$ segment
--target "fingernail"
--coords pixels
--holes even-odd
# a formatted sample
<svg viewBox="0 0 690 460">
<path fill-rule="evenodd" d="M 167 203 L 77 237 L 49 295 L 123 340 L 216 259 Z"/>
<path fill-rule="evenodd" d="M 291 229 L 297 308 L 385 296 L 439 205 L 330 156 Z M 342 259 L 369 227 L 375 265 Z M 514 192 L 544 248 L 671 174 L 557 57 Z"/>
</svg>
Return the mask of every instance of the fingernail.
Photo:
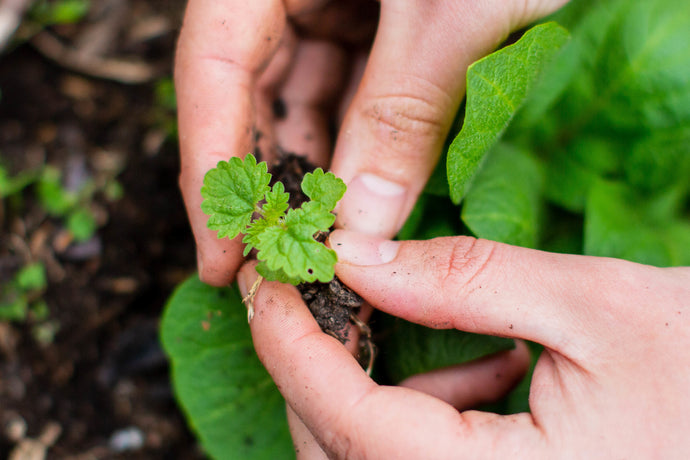
<svg viewBox="0 0 690 460">
<path fill-rule="evenodd" d="M 250 288 L 254 282 L 255 278 L 256 277 L 252 278 L 251 274 L 246 273 L 246 269 L 242 269 L 237 273 L 236 280 L 239 289 L 241 294 L 242 298 L 245 298 L 248 294 Z M 252 269 L 251 269 L 254 273 L 256 272 Z"/>
<path fill-rule="evenodd" d="M 330 234 L 328 242 L 331 248 L 337 252 L 339 262 L 355 265 L 364 266 L 378 265 L 385 264 L 395 259 L 401 242 L 388 240 L 359 233 L 343 230 L 336 230 Z"/>
<path fill-rule="evenodd" d="M 406 189 L 402 185 L 392 182 L 370 173 L 362 173 L 354 178 L 348 185 L 348 189 L 338 208 L 338 219 L 340 226 L 344 229 L 372 235 L 378 235 L 392 237 L 398 231 L 400 217 L 406 197 Z"/>
</svg>

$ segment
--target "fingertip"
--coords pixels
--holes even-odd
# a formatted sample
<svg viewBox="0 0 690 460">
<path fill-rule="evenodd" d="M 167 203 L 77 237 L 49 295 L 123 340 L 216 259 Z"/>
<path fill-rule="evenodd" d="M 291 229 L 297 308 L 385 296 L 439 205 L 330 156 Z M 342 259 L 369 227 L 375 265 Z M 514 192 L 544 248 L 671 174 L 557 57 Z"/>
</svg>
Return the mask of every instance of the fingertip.
<svg viewBox="0 0 690 460">
<path fill-rule="evenodd" d="M 460 410 L 470 409 L 478 405 L 495 401 L 509 392 L 524 376 L 528 369 L 530 361 L 529 350 L 524 342 L 517 340 L 515 348 L 479 359 L 471 362 L 435 370 L 422 374 L 418 374 L 405 379 L 400 385 L 422 392 L 440 399 Z"/>
<path fill-rule="evenodd" d="M 243 260 L 242 253 L 242 246 L 241 242 L 234 240 L 218 240 L 209 242 L 204 245 L 200 245 L 197 251 L 197 266 L 200 280 L 205 283 L 212 286 L 219 287 L 227 286 L 234 280 L 237 273 Z"/>
</svg>

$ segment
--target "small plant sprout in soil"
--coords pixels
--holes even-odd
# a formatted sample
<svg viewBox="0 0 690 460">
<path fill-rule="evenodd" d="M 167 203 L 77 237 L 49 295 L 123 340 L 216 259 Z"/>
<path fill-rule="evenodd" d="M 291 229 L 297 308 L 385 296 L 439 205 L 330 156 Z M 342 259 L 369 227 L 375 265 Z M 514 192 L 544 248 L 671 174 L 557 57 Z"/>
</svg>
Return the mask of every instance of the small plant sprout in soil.
<svg viewBox="0 0 690 460">
<path fill-rule="evenodd" d="M 266 162 L 257 162 L 255 155 L 249 154 L 243 160 L 236 157 L 221 162 L 206 174 L 201 192 L 204 199 L 200 208 L 209 216 L 207 227 L 218 232 L 218 238 L 234 238 L 242 233 L 245 246 L 244 255 L 254 255 L 259 262 L 256 268 L 259 276 L 244 300 L 248 310 L 248 320 L 253 316 L 253 299 L 262 280 L 279 281 L 297 286 L 322 330 L 346 343 L 350 321 L 357 326 L 367 341 L 370 334 L 366 326 L 355 315 L 363 300 L 334 276 L 334 266 L 337 261 L 337 253 L 323 244 L 335 220 L 334 208 L 345 192 L 346 186 L 342 180 L 320 168 L 304 173 L 313 168 L 293 155 L 285 155 L 274 169 L 303 176 L 299 190 L 288 190 L 282 181 L 272 181 Z M 302 197 L 301 203 L 291 203 L 290 194 Z M 366 348 L 370 358 L 372 349 L 370 343 Z M 285 180 L 288 184 L 297 182 L 293 180 Z"/>
</svg>

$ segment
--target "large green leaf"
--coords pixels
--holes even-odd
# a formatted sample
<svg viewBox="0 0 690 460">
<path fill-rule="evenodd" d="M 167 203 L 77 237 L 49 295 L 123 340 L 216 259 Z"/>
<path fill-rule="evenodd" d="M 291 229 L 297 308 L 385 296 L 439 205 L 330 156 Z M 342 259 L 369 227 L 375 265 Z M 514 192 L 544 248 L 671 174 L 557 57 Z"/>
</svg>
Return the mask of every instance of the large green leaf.
<svg viewBox="0 0 690 460">
<path fill-rule="evenodd" d="M 690 263 L 690 253 L 688 243 L 690 239 L 690 223 L 656 209 L 664 200 L 650 199 L 639 194 L 624 184 L 600 180 L 593 185 L 588 196 L 585 212 L 585 225 L 584 250 L 586 254 L 591 255 L 619 258 L 652 265 L 661 266 L 685 265 Z"/>
<path fill-rule="evenodd" d="M 543 181 L 543 172 L 538 162 L 529 154 L 499 142 L 488 155 L 486 163 L 475 179 L 473 186 L 466 196 L 462 212 L 462 219 L 471 231 L 478 237 L 526 247 L 535 247 L 538 239 L 541 209 L 541 189 Z"/>
<path fill-rule="evenodd" d="M 514 341 L 510 339 L 467 333 L 452 329 L 446 330 L 434 330 L 392 317 L 385 317 L 389 333 L 382 355 L 388 377 L 396 384 L 410 376 L 474 360 L 495 353 L 511 349 L 515 347 Z"/>
<path fill-rule="evenodd" d="M 283 399 L 255 354 L 241 297 L 235 288 L 215 288 L 207 286 L 194 276 L 179 286 L 168 302 L 161 325 L 161 340 L 172 364 L 172 375 L 175 392 L 192 428 L 197 434 L 206 452 L 215 459 L 285 459 L 294 457 L 292 443 L 288 432 Z"/>
<path fill-rule="evenodd" d="M 467 74 L 467 99 L 464 125 L 460 133 L 450 146 L 447 162 L 447 170 L 451 196 L 454 202 L 459 203 L 465 195 L 487 152 L 498 140 L 526 98 L 530 89 L 547 63 L 567 41 L 568 37 L 567 31 L 555 23 L 548 23 L 531 28 L 517 43 L 506 47 L 476 62 L 469 67 Z"/>
</svg>

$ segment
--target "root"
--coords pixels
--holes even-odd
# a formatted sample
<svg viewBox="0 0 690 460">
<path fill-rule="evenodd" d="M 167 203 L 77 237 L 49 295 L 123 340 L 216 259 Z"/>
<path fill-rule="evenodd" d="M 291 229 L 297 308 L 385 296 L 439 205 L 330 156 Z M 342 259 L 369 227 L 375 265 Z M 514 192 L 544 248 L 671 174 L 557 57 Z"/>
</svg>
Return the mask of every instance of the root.
<svg viewBox="0 0 690 460">
<path fill-rule="evenodd" d="M 254 309 L 253 305 L 254 299 L 261 284 L 264 279 L 260 274 L 257 278 L 251 287 L 248 293 L 242 300 L 245 305 L 247 309 L 247 318 L 249 324 L 254 316 Z"/>
<path fill-rule="evenodd" d="M 374 364 L 376 352 L 376 348 L 372 339 L 372 333 L 370 327 L 355 314 L 353 312 L 350 317 L 351 322 L 356 326 L 359 332 L 360 336 L 359 342 L 360 346 L 360 363 L 365 370 L 367 375 L 371 376 Z"/>
</svg>

